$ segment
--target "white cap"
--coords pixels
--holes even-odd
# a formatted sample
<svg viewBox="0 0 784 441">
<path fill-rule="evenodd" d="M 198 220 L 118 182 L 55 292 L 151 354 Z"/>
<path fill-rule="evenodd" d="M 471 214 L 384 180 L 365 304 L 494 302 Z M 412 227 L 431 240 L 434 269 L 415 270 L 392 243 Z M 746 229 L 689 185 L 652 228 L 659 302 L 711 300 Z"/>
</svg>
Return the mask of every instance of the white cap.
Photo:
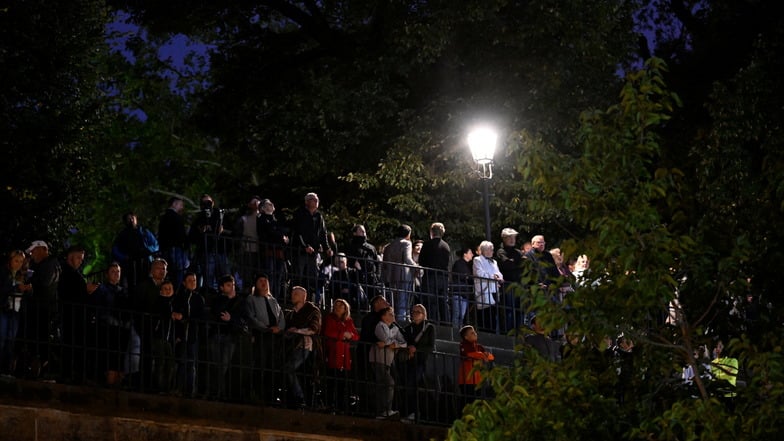
<svg viewBox="0 0 784 441">
<path fill-rule="evenodd" d="M 501 233 L 501 237 L 515 236 L 519 234 L 517 231 L 511 228 L 504 228 Z"/>
<path fill-rule="evenodd" d="M 45 241 L 39 240 L 35 240 L 37 241 L 33 241 L 27 249 L 26 252 L 28 253 L 32 252 L 32 250 L 38 247 L 43 247 L 47 249 L 48 251 L 48 245 Z"/>
</svg>

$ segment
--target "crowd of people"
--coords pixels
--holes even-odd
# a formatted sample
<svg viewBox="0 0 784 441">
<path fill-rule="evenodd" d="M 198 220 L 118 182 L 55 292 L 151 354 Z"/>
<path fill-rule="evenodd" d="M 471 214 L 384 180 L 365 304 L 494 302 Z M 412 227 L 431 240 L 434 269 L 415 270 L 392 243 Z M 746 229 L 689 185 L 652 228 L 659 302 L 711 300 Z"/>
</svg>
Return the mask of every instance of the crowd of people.
<svg viewBox="0 0 784 441">
<path fill-rule="evenodd" d="M 255 400 L 297 406 L 305 405 L 309 391 L 300 382 L 303 369 L 322 369 L 304 377 L 325 379 L 318 392 L 332 397 L 330 405 L 344 409 L 360 398 L 349 380 L 360 379 L 378 385 L 374 408 L 380 416 L 391 417 L 399 406 L 408 421 L 417 417 L 418 388 L 426 383 L 425 364 L 434 349 L 437 324 L 504 332 L 515 323 L 501 319 L 497 307 L 504 284 L 518 277 L 525 250 L 514 248 L 515 230 L 505 229 L 502 235 L 508 246 L 494 255 L 492 243 L 483 241 L 475 258 L 472 248 L 462 248 L 453 257 L 442 223 L 432 223 L 429 241 L 411 241 L 411 227 L 401 224 L 397 236 L 378 251 L 368 240 L 364 225 L 354 225 L 350 242 L 340 252 L 321 215 L 317 195 L 309 192 L 289 223 L 277 220 L 273 202 L 253 196 L 245 213 L 228 229 L 223 213 L 208 194 L 200 197 L 200 209 L 188 223 L 182 199 L 173 197 L 159 221 L 157 233 L 140 224 L 133 211 L 122 216 L 124 226 L 111 246 L 113 260 L 101 274 L 84 276 L 85 247 L 72 244 L 60 257 L 51 253 L 48 242 L 36 239 L 26 250 L 12 250 L 2 270 L 0 326 L 0 374 L 77 383 L 86 382 L 221 399 Z M 460 384 L 473 384 L 477 377 L 460 374 Z M 360 329 L 353 324 L 358 312 L 364 313 Z M 348 375 L 358 364 L 362 373 Z"/>
<path fill-rule="evenodd" d="M 420 420 L 434 386 L 425 369 L 435 349 L 436 325 L 451 327 L 460 334 L 460 351 L 453 360 L 457 407 L 481 395 L 479 366 L 493 362 L 493 356 L 478 343 L 478 331 L 504 334 L 524 326 L 532 328 L 525 341 L 548 360 L 558 361 L 569 341 L 558 330 L 545 334 L 514 289 L 526 280 L 548 289 L 559 302 L 587 277 L 588 260 L 585 255 L 566 260 L 557 248 L 548 250 L 542 234 L 518 246 L 518 231 L 504 227 L 498 249 L 491 241 L 453 251 L 445 240 L 445 224 L 433 222 L 428 240 L 412 240 L 412 227 L 400 225 L 393 240 L 377 249 L 368 240 L 364 225 L 354 225 L 350 242 L 340 249 L 327 230 L 316 193 L 308 193 L 290 223 L 278 220 L 271 200 L 254 197 L 229 231 L 223 213 L 209 195 L 201 195 L 199 212 L 187 223 L 182 199 L 174 197 L 160 219 L 157 234 L 141 225 L 133 212 L 123 214 L 124 227 L 112 245 L 113 262 L 99 275 L 84 277 L 85 248 L 72 244 L 61 257 L 50 254 L 49 243 L 37 239 L 25 250 L 10 251 L 0 273 L 0 375 L 79 383 L 85 382 L 186 396 L 300 407 L 321 404 L 338 411 L 348 411 L 361 402 L 367 411 L 385 419 L 402 415 L 405 422 Z M 630 342 L 620 342 L 617 351 L 632 352 Z"/>
<path fill-rule="evenodd" d="M 327 311 L 336 298 L 345 298 L 356 311 L 367 311 L 369 299 L 378 294 L 387 296 L 395 311 L 395 321 L 403 323 L 410 319 L 409 308 L 419 301 L 428 308 L 432 320 L 440 324 L 451 324 L 456 330 L 468 323 L 483 330 L 504 334 L 525 324 L 525 306 L 514 292 L 516 283 L 522 283 L 525 269 L 536 272 L 535 282 L 545 287 L 557 282 L 563 284 L 560 297 L 582 278 L 588 267 L 587 256 L 579 256 L 565 261 L 558 248 L 546 250 L 543 236 L 537 235 L 520 246 L 516 245 L 518 232 L 511 228 L 504 228 L 501 233 L 502 242 L 496 251 L 492 242 L 485 241 L 474 247 L 462 247 L 454 252 L 444 238 L 446 229 L 443 223 L 433 222 L 426 240 L 413 240 L 411 226 L 400 225 L 393 238 L 376 247 L 370 243 L 364 224 L 353 225 L 349 242 L 339 246 L 327 227 L 319 208 L 318 194 L 308 192 L 303 203 L 287 222 L 277 218 L 273 201 L 253 196 L 248 203 L 247 210 L 227 229 L 223 210 L 216 208 L 214 200 L 206 194 L 200 198 L 200 209 L 186 227 L 183 201 L 175 196 L 160 220 L 157 235 L 139 224 L 133 212 L 124 216 L 125 228 L 119 233 L 112 249 L 112 255 L 126 270 L 126 286 L 133 287 L 147 276 L 152 255 L 166 259 L 169 265 L 169 277 L 178 287 L 186 270 L 194 271 L 199 277 L 199 285 L 218 290 L 217 278 L 225 273 L 234 275 L 240 292 L 250 293 L 253 275 L 260 271 L 270 275 L 274 297 L 281 303 L 291 287 L 296 285 L 305 287 L 312 301 Z"/>
<path fill-rule="evenodd" d="M 365 412 L 377 411 L 379 417 L 388 418 L 399 414 L 392 410 L 394 398 L 406 412 L 405 422 L 415 422 L 419 401 L 416 388 L 423 383 L 425 362 L 434 349 L 435 329 L 423 304 L 412 305 L 410 322 L 400 327 L 382 294 L 370 299 L 375 311 L 364 314 L 362 343 L 347 300 L 338 297 L 322 320 L 322 309 L 310 300 L 306 287 L 296 285 L 289 290 L 288 308 L 284 308 L 272 294 L 270 277 L 265 273 L 256 273 L 249 295 L 240 295 L 231 273 L 218 277 L 216 292 L 198 287 L 198 274 L 186 270 L 178 287 L 168 276 L 168 261 L 153 257 L 148 274 L 131 292 L 122 283 L 122 267 L 117 261 L 109 265 L 100 283 L 89 282 L 79 271 L 86 251 L 80 246 L 69 247 L 62 261 L 49 254 L 48 244 L 35 240 L 26 251 L 12 251 L 2 273 L 3 331 L 0 348 L 2 375 L 79 384 L 107 385 L 167 394 L 294 407 L 325 405 L 337 411 L 350 411 L 364 391 Z M 27 254 L 32 256 L 29 270 L 23 270 Z M 52 303 L 35 295 L 48 294 Z"/>
</svg>

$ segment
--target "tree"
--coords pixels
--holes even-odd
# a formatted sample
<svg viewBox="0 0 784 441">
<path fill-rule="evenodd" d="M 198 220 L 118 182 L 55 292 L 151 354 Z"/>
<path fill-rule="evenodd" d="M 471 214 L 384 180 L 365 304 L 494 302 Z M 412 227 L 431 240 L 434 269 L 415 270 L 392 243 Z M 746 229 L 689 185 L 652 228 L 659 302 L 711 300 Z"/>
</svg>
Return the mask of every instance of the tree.
<svg viewBox="0 0 784 441">
<path fill-rule="evenodd" d="M 567 254 L 586 253 L 592 257 L 592 274 L 602 282 L 595 288 L 580 288 L 567 301 L 568 309 L 559 308 L 541 291 L 524 292 L 540 320 L 553 329 L 568 322 L 570 332 L 586 338 L 561 365 L 553 366 L 529 354 L 512 369 L 498 369 L 489 375 L 499 398 L 471 406 L 449 434 L 454 439 L 493 439 L 516 434 L 518 439 L 633 438 L 656 439 L 774 439 L 782 416 L 781 301 L 775 272 L 781 248 L 781 111 L 781 27 L 772 2 L 756 2 L 748 7 L 729 2 L 652 2 L 655 19 L 676 26 L 678 32 L 661 35 L 656 51 L 669 59 L 673 71 L 666 73 L 660 61 L 651 62 L 643 72 L 631 75 L 618 104 L 606 112 L 585 112 L 579 138 L 582 155 L 573 161 L 526 132 L 518 134 L 534 154 L 521 156 L 518 167 L 532 178 L 554 205 L 564 207 L 582 231 L 578 240 L 562 244 Z M 718 382 L 697 382 L 698 389 L 683 389 L 677 374 L 682 366 L 696 364 L 693 354 L 700 345 L 713 346 L 717 337 L 730 342 L 730 353 L 739 360 L 746 386 L 727 399 Z M 640 367 L 630 379 L 625 394 L 634 400 L 616 398 L 618 379 L 599 355 L 601 337 L 615 335 L 619 330 L 636 340 Z M 761 300 L 758 317 L 751 321 L 752 305 L 744 302 L 748 293 Z M 674 109 L 665 103 L 672 100 L 665 78 L 684 100 Z M 667 305 L 674 309 L 669 323 Z"/>
<path fill-rule="evenodd" d="M 700 382 L 699 400 L 680 391 L 677 375 L 680 366 L 696 364 L 692 354 L 700 343 L 731 317 L 717 314 L 717 305 L 727 297 L 742 270 L 740 263 L 750 250 L 740 242 L 729 257 L 708 263 L 703 257 L 716 252 L 699 232 L 701 218 L 691 219 L 693 235 L 680 235 L 681 224 L 669 222 L 683 215 L 682 204 L 691 200 L 681 196 L 685 173 L 679 169 L 658 167 L 663 161 L 661 129 L 679 101 L 665 87 L 661 60 L 652 59 L 641 72 L 629 75 L 618 104 L 603 112 L 584 112 L 579 136 L 584 154 L 556 171 L 552 164 L 563 156 L 544 145 L 532 146 L 538 154 L 522 157 L 521 166 L 531 170 L 535 181 L 589 233 L 578 244 L 567 242 L 563 248 L 588 252 L 592 259 L 592 274 L 601 282 L 596 286 L 583 286 L 567 296 L 564 308 L 550 301 L 552 294 L 535 287 L 528 295 L 538 320 L 552 330 L 568 324 L 569 334 L 583 337 L 563 365 L 556 366 L 529 353 L 511 369 L 498 369 L 490 375 L 498 398 L 471 406 L 449 432 L 452 439 L 496 439 L 512 433 L 526 433 L 522 439 L 572 439 L 599 434 L 610 439 L 641 437 L 659 439 L 681 439 L 685 436 L 719 436 L 728 439 L 769 437 L 778 425 L 763 427 L 747 412 L 751 407 L 778 422 L 781 405 L 768 402 L 771 395 L 778 396 L 782 391 L 781 358 L 777 352 L 763 353 L 781 340 L 780 330 L 766 331 L 764 340 L 741 339 L 742 327 L 733 331 L 735 355 L 756 370 L 748 388 L 739 391 L 733 408 L 722 402 Z M 620 332 L 635 341 L 638 353 L 633 372 L 619 391 L 619 380 L 606 372 L 616 368 L 607 361 L 601 362 L 602 339 Z M 666 320 L 668 307 L 680 291 L 683 307 L 674 323 Z M 669 424 L 672 419 L 682 422 L 676 426 Z"/>
<path fill-rule="evenodd" d="M 181 31 L 215 44 L 211 57 L 211 80 L 193 117 L 196 126 L 205 128 L 206 136 L 221 140 L 217 158 L 226 171 L 218 180 L 235 193 L 261 190 L 280 201 L 299 201 L 305 191 L 318 188 L 339 237 L 353 221 L 369 223 L 370 230 L 390 234 L 395 223 L 408 220 L 422 235 L 433 219 L 449 219 L 467 242 L 480 235 L 480 199 L 473 196 L 477 184 L 467 176 L 471 166 L 463 141 L 467 125 L 478 115 L 492 117 L 507 127 L 534 126 L 556 139 L 565 151 L 579 109 L 596 102 L 609 102 L 617 68 L 631 58 L 632 35 L 631 4 L 624 2 L 587 2 L 574 0 L 555 9 L 540 1 L 402 2 L 259 2 L 222 4 L 203 2 L 179 8 L 176 1 L 163 7 L 159 2 L 117 2 L 139 21 L 159 33 Z M 496 193 L 506 207 L 522 187 L 513 166 L 500 166 Z M 503 211 L 498 225 L 523 221 L 514 207 Z M 177 15 L 166 12 L 173 10 L 188 11 Z"/>
<path fill-rule="evenodd" d="M 541 142 L 529 146 L 535 154 L 522 156 L 519 163 L 557 206 L 565 207 L 586 236 L 561 244 L 570 253 L 584 252 L 590 255 L 596 286 L 583 286 L 568 295 L 563 307 L 550 301 L 553 295 L 537 287 L 522 292 L 540 321 L 552 330 L 568 324 L 568 333 L 585 339 L 566 348 L 569 355 L 561 366 L 542 360 L 528 350 L 512 369 L 497 369 L 489 374 L 497 398 L 470 406 L 449 433 L 452 439 L 499 439 L 516 433 L 519 439 L 634 438 L 657 439 L 773 439 L 782 418 L 780 396 L 784 393 L 778 299 L 770 287 L 766 263 L 756 255 L 756 243 L 780 249 L 780 238 L 751 217 L 762 213 L 738 209 L 745 201 L 765 199 L 767 210 L 781 211 L 779 169 L 766 166 L 778 162 L 780 135 L 767 118 L 776 118 L 775 101 L 768 95 L 780 96 L 779 42 L 761 38 L 749 67 L 727 82 L 714 84 L 716 102 L 709 107 L 713 124 L 705 139 L 725 154 L 704 156 L 695 170 L 667 167 L 679 152 L 669 138 L 671 117 L 680 101 L 665 85 L 665 65 L 653 58 L 642 71 L 628 75 L 619 103 L 604 111 L 584 112 L 578 137 L 583 154 L 573 160 Z M 681 366 L 698 367 L 694 355 L 697 347 L 718 337 L 731 342 L 730 351 L 740 362 L 748 384 L 729 399 L 718 383 L 696 380 L 697 390 L 684 389 L 678 376 Z M 633 372 L 622 382 L 614 373 L 616 365 L 601 356 L 601 339 L 622 333 L 636 342 Z M 774 303 L 752 322 L 735 299 L 749 289 Z M 732 226 L 735 240 L 716 240 L 717 221 Z M 745 172 L 759 161 L 761 175 Z M 716 173 L 716 168 L 739 170 L 733 174 Z M 740 315 L 729 314 L 734 305 Z"/>
<path fill-rule="evenodd" d="M 0 11 L 0 127 L 2 151 L 7 155 L 0 167 L 0 202 L 4 213 L 0 225 L 3 250 L 22 247 L 34 239 L 45 239 L 57 247 L 65 240 L 69 231 L 89 215 L 82 205 L 94 185 L 92 170 L 92 148 L 103 127 L 105 111 L 101 104 L 101 96 L 96 87 L 96 63 L 102 51 L 102 31 L 106 15 L 102 1 L 81 0 L 72 2 L 53 4 L 41 1 L 13 1 Z"/>
<path fill-rule="evenodd" d="M 95 86 L 104 92 L 106 106 L 115 117 L 107 124 L 93 150 L 95 176 L 98 183 L 91 192 L 88 205 L 93 207 L 91 215 L 93 222 L 80 225 L 80 239 L 94 245 L 92 249 L 96 258 L 93 264 L 99 268 L 108 263 L 108 251 L 116 234 L 122 227 L 121 216 L 131 210 L 136 213 L 141 224 L 156 231 L 159 217 L 170 196 L 180 196 L 186 201 L 186 210 L 197 211 L 199 194 L 213 191 L 221 166 L 214 154 L 216 146 L 189 122 L 193 109 L 190 97 L 202 90 L 203 60 L 197 56 L 187 57 L 185 65 L 177 65 L 161 56 L 162 49 L 169 43 L 169 38 L 153 38 L 140 29 L 131 27 L 129 31 L 119 30 L 108 31 L 107 40 L 115 45 L 100 65 L 100 82 Z M 114 26 L 122 22 L 122 16 L 115 16 Z"/>
</svg>

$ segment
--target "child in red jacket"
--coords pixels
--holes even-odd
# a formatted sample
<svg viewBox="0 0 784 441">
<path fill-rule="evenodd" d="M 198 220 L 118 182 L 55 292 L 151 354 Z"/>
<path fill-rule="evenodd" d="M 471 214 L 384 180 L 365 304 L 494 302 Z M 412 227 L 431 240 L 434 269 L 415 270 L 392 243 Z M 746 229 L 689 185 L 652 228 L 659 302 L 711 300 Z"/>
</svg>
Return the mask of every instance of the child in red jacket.
<svg viewBox="0 0 784 441">
<path fill-rule="evenodd" d="M 463 394 L 469 403 L 481 395 L 481 389 L 477 387 L 482 383 L 481 373 L 479 367 L 483 364 L 494 360 L 493 354 L 486 351 L 484 347 L 478 343 L 478 334 L 473 326 L 467 325 L 460 329 L 460 334 L 461 338 L 460 349 L 461 362 L 459 371 L 458 382 Z"/>
</svg>

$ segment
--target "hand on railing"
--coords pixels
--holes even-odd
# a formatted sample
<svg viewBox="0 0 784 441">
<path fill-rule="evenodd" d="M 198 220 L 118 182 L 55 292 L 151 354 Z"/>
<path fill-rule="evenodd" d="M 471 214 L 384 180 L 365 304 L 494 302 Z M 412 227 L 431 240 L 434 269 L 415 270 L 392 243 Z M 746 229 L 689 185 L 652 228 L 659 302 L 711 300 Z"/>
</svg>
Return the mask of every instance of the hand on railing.
<svg viewBox="0 0 784 441">
<path fill-rule="evenodd" d="M 92 294 L 99 288 L 100 284 L 91 282 L 92 283 L 88 283 L 86 287 L 87 291 L 87 294 L 90 295 Z"/>
</svg>

